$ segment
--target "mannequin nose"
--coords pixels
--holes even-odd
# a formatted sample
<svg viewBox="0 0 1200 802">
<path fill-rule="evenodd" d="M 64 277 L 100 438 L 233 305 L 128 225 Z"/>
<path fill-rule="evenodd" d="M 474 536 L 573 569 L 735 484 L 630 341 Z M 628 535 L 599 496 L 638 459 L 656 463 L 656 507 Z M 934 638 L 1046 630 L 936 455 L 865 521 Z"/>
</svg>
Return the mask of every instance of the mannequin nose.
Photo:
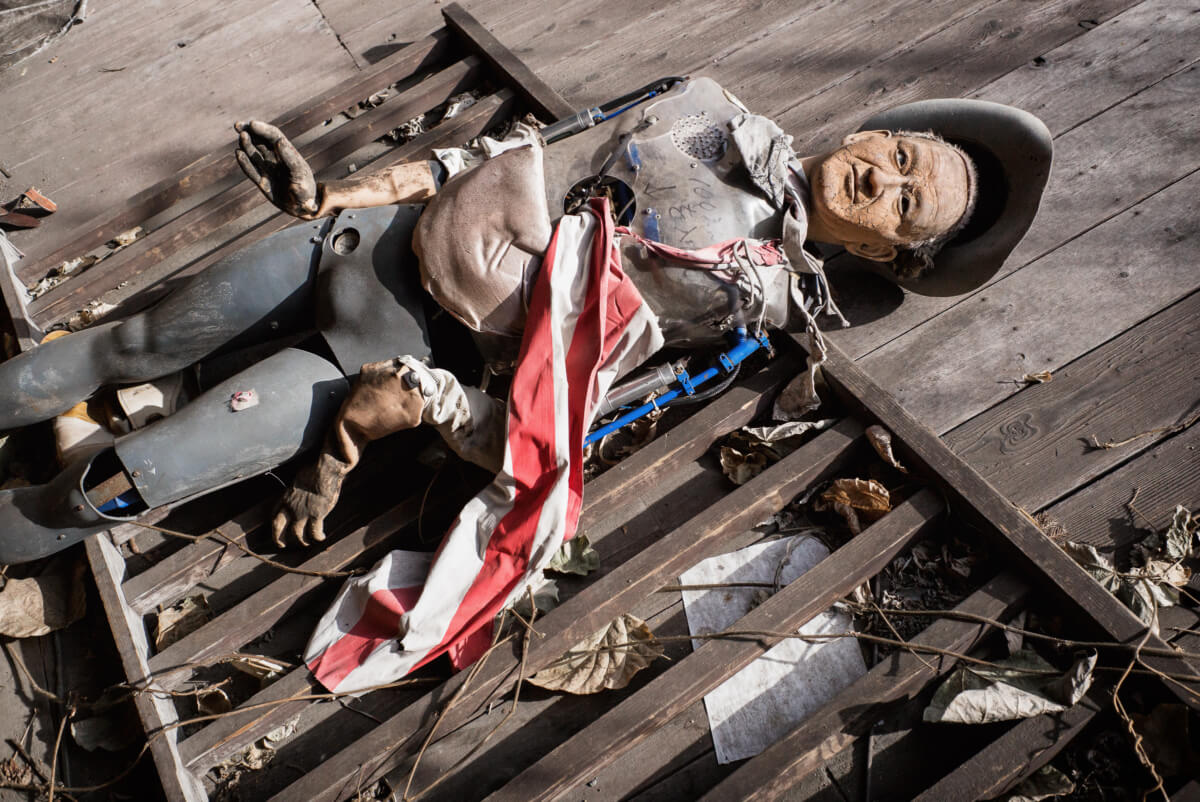
<svg viewBox="0 0 1200 802">
<path fill-rule="evenodd" d="M 902 186 L 905 180 L 903 176 L 897 175 L 889 171 L 881 169 L 877 167 L 872 167 L 869 171 L 867 177 L 867 185 L 872 197 L 877 197 L 890 188 Z"/>
</svg>

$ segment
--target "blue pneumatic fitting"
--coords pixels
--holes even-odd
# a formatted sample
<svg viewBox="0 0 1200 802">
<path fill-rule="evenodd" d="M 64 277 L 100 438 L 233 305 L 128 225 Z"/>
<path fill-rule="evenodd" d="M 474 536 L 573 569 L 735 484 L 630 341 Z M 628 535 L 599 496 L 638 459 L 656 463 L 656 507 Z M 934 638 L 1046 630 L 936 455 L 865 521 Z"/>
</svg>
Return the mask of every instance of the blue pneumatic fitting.
<svg viewBox="0 0 1200 802">
<path fill-rule="evenodd" d="M 719 358 L 720 366 L 713 366 L 693 377 L 689 377 L 686 371 L 681 371 L 677 376 L 677 381 L 681 386 L 621 416 L 615 420 L 592 431 L 585 439 L 584 444 L 589 445 L 653 411 L 662 408 L 682 395 L 691 395 L 695 393 L 695 388 L 720 374 L 722 370 L 729 374 L 748 357 L 760 348 L 766 349 L 769 355 L 774 355 L 767 334 L 761 332 L 752 338 L 747 336 L 746 328 L 740 328 L 735 331 L 738 340 L 737 344 Z"/>
</svg>

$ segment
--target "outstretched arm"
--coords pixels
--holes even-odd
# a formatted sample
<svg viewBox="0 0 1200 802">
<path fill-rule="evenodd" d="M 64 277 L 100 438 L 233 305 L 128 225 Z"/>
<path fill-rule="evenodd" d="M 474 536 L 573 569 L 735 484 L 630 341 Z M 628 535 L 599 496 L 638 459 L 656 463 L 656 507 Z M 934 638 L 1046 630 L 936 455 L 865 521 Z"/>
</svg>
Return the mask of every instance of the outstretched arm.
<svg viewBox="0 0 1200 802">
<path fill-rule="evenodd" d="M 436 193 L 437 185 L 428 162 L 403 163 L 341 180 L 317 183 L 310 167 L 295 147 L 277 127 L 261 121 L 234 124 L 240 138 L 236 157 L 239 165 L 248 178 L 281 210 L 302 219 L 312 219 L 337 213 L 343 209 L 364 208 L 401 203 L 422 203 Z"/>
</svg>

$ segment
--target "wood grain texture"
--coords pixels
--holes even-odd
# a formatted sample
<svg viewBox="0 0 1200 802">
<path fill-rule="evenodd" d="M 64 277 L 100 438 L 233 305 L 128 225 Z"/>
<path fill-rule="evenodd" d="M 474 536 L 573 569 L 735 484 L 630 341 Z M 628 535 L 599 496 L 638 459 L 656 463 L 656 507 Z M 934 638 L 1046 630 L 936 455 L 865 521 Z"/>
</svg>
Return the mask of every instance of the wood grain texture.
<svg viewBox="0 0 1200 802">
<path fill-rule="evenodd" d="M 1020 385 L 1011 383 L 1032 372 L 1057 369 L 1193 291 L 1200 282 L 1195 266 L 1200 257 L 1200 175 L 1193 173 L 1123 213 L 947 311 L 925 325 L 863 358 L 862 365 L 912 413 L 936 431 L 945 431 L 1016 392 Z"/>
<path fill-rule="evenodd" d="M 707 641 L 671 669 L 574 736 L 560 744 L 489 798 L 492 802 L 550 800 L 578 785 L 611 763 L 778 642 L 780 638 L 764 635 L 753 641 L 716 639 Z M 883 568 L 945 510 L 935 492 L 921 491 L 846 543 L 807 572 L 738 620 L 732 629 L 771 632 L 794 631 Z"/>
<path fill-rule="evenodd" d="M 948 432 L 944 441 L 1010 499 L 1029 510 L 1037 511 L 1098 477 L 1167 436 L 1166 432 L 1151 434 L 1114 449 L 1093 447 L 1091 439 L 1121 441 L 1137 434 L 1175 425 L 1194 412 L 1200 398 L 1200 331 L 1194 322 L 1200 318 L 1200 293 L 1194 293 L 1057 371 L 1050 383 L 1027 387 L 1006 401 Z M 1188 487 L 1192 470 L 1182 465 L 1179 487 Z"/>
<path fill-rule="evenodd" d="M 996 554 L 1037 587 L 1052 592 L 1068 611 L 1093 624 L 1108 638 L 1120 643 L 1135 643 L 1145 636 L 1148 647 L 1164 648 L 1162 639 L 1145 633 L 1146 626 L 1048 538 L 1030 518 L 962 460 L 955 456 L 941 439 L 924 426 L 833 344 L 824 371 L 846 401 L 880 422 L 905 446 L 902 450 L 940 486 L 960 513 L 977 524 L 982 537 L 996 550 Z M 1181 658 L 1151 657 L 1146 661 L 1165 672 L 1200 677 L 1200 669 Z M 1186 690 L 1170 686 L 1185 704 L 1195 707 L 1200 705 Z"/>
<path fill-rule="evenodd" d="M 859 424 L 845 420 L 724 497 L 589 585 L 589 592 L 570 599 L 541 618 L 544 638 L 532 640 L 524 662 L 528 673 L 533 673 L 555 660 L 584 637 L 606 625 L 638 599 L 646 597 L 696 561 L 720 550 L 729 536 L 746 529 L 781 508 L 801 490 L 841 460 L 862 433 Z M 338 799 L 362 777 L 375 778 L 401 762 L 439 704 L 461 689 L 467 673 L 461 671 L 433 692 L 345 748 L 275 797 L 280 802 L 293 799 L 326 800 Z M 462 690 L 455 705 L 441 716 L 442 726 L 455 727 L 476 714 L 494 694 L 504 694 L 515 681 L 516 655 L 495 652 L 470 686 Z"/>
<path fill-rule="evenodd" d="M 1085 697 L 1077 704 L 1059 714 L 1037 716 L 1018 722 L 969 761 L 961 765 L 916 797 L 917 802 L 939 802 L 950 799 L 989 799 L 1001 794 L 1035 772 L 1055 757 L 1095 716 L 1104 707 L 1111 705 L 1111 699 L 1104 699 L 1105 694 L 1097 690 Z"/>
<path fill-rule="evenodd" d="M 357 70 L 315 8 L 308 0 L 229 0 L 215 13 L 210 3 L 118 0 L 91 6 L 87 21 L 55 46 L 53 55 L 40 55 L 5 73 L 0 104 L 6 111 L 0 123 L 0 140 L 5 142 L 5 162 L 17 186 L 37 185 L 60 205 L 47 232 L 74 230 L 228 140 L 234 119 L 275 116 L 301 98 L 322 92 Z M 53 248 L 42 248 L 45 237 L 23 237 L 18 244 L 35 258 Z"/>
<path fill-rule="evenodd" d="M 236 144 L 236 135 L 226 129 L 224 146 L 196 159 L 179 171 L 117 204 L 117 211 L 107 208 L 78 231 L 59 230 L 52 236 L 39 239 L 40 252 L 36 261 L 24 266 L 24 275 L 28 278 L 39 275 L 64 260 L 85 254 L 124 231 L 170 211 L 180 201 L 195 196 L 203 199 L 241 184 L 245 180 L 231 156 Z M 367 71 L 357 73 L 317 96 L 300 102 L 270 121 L 290 137 L 297 137 L 397 79 L 431 69 L 447 56 L 449 37 L 443 32 L 415 43 Z M 263 116 L 261 111 L 247 118 Z"/>
<path fill-rule="evenodd" d="M 1069 539 L 1089 543 L 1106 552 L 1127 545 L 1143 538 L 1151 528 L 1160 529 L 1167 527 L 1177 504 L 1195 512 L 1200 510 L 1200 427 L 1195 425 L 1147 450 L 1118 469 L 1087 485 L 1048 509 L 1048 517 L 1066 527 Z M 1130 512 L 1127 505 L 1133 500 L 1137 513 Z"/>
<path fill-rule="evenodd" d="M 120 591 L 120 583 L 124 569 L 123 558 L 103 533 L 87 538 L 85 547 L 93 575 L 126 677 L 137 686 L 147 681 L 151 673 L 148 666 L 149 646 L 145 629 L 139 616 L 125 604 Z M 178 730 L 169 730 L 149 742 L 149 748 L 168 802 L 201 802 L 208 798 L 200 784 L 183 766 L 177 746 Z M 171 698 L 154 694 L 138 693 L 132 697 L 146 732 L 156 732 L 179 719 Z"/>
<path fill-rule="evenodd" d="M 193 207 L 77 277 L 50 290 L 33 304 L 34 315 L 52 318 L 64 310 L 76 308 L 136 275 L 153 280 L 152 271 L 163 272 L 163 263 L 180 250 L 203 239 L 207 235 L 259 207 L 271 207 L 270 201 L 235 166 L 232 147 L 222 156 L 216 157 L 215 166 L 227 172 L 233 166 L 236 179 L 224 190 Z M 329 180 L 332 166 L 412 118 L 428 110 L 453 94 L 476 84 L 483 66 L 478 59 L 470 58 L 452 64 L 392 98 L 370 113 L 363 114 L 310 142 L 299 146 L 299 151 L 319 178 Z"/>
</svg>

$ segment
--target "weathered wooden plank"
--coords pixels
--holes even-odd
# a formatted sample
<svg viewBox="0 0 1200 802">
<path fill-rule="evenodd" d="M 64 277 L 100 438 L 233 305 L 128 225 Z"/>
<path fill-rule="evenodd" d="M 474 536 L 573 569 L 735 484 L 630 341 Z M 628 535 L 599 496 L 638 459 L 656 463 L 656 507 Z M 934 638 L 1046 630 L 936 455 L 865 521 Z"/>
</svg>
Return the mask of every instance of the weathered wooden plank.
<svg viewBox="0 0 1200 802">
<path fill-rule="evenodd" d="M 232 182 L 229 187 L 188 210 L 119 253 L 110 257 L 81 275 L 50 290 L 32 305 L 35 316 L 53 316 L 62 309 L 79 307 L 106 289 L 152 269 L 180 249 L 200 240 L 214 230 L 258 207 L 270 204 L 255 185 L 246 180 Z M 322 175 L 336 162 L 457 92 L 475 84 L 482 71 L 482 63 L 477 58 L 468 58 L 450 65 L 386 102 L 380 107 L 332 130 L 312 142 L 300 145 L 299 149 L 315 173 Z M 232 148 L 214 166 L 213 172 L 227 171 L 232 164 L 238 176 Z"/>
<path fill-rule="evenodd" d="M 1028 373 L 1058 368 L 1198 288 L 1200 276 L 1193 267 L 1200 256 L 1200 194 L 1200 175 L 1193 173 L 1141 203 L 966 300 L 926 324 L 865 357 L 861 362 L 909 411 L 935 430 L 945 431 L 1012 394 L 1022 385 L 1012 383 Z M 1148 237 L 1147 224 L 1152 220 L 1154 235 Z M 1200 81 L 1200 69 L 1191 76 Z"/>
<path fill-rule="evenodd" d="M 213 539 L 205 539 L 186 546 L 124 583 L 121 589 L 127 604 L 135 613 L 145 615 L 161 604 L 168 604 L 203 579 L 210 576 L 223 566 L 242 554 L 237 548 Z M 243 543 L 248 533 L 264 525 L 268 515 L 277 502 L 271 499 L 262 502 L 217 527 L 216 532 L 234 542 Z"/>
<path fill-rule="evenodd" d="M 916 797 L 917 802 L 939 802 L 950 799 L 989 799 L 1001 794 L 1051 761 L 1100 710 L 1102 706 L 1093 698 L 1097 693 L 1085 697 L 1079 703 L 1060 714 L 1036 716 L 1017 723 L 969 761 L 961 765 Z"/>
<path fill-rule="evenodd" d="M 550 800 L 583 782 L 686 709 L 781 639 L 763 634 L 754 641 L 714 639 L 706 642 L 674 667 L 571 738 L 563 742 L 497 792 L 489 796 L 488 800 Z M 739 620 L 732 629 L 765 632 L 792 632 L 878 572 L 943 512 L 942 500 L 932 491 L 919 492 Z"/>
<path fill-rule="evenodd" d="M 1090 439 L 1120 441 L 1139 433 L 1172 426 L 1193 413 L 1197 402 L 1195 388 L 1200 382 L 1200 330 L 1193 324 L 1200 316 L 1200 293 L 1194 293 L 1057 371 L 1052 382 L 1030 387 L 947 433 L 944 441 L 1004 494 L 1028 510 L 1040 510 L 1167 436 L 1166 432 L 1148 435 L 1115 449 L 1096 449 Z M 1193 473 L 1187 466 L 1179 466 L 1185 477 Z"/>
<path fill-rule="evenodd" d="M 137 687 L 144 683 L 151 673 L 147 662 L 149 647 L 141 618 L 126 605 L 120 590 L 120 582 L 125 569 L 121 555 L 102 532 L 86 540 L 86 550 L 96 584 L 126 677 Z M 202 787 L 183 766 L 178 749 L 176 729 L 162 732 L 164 726 L 176 722 L 178 718 L 172 699 L 157 694 L 135 693 L 134 703 L 145 731 L 154 738 L 149 745 L 166 797 L 171 802 L 200 802 L 207 799 Z"/>
<path fill-rule="evenodd" d="M 859 424 L 847 420 L 824 432 L 803 447 L 715 503 L 628 560 L 596 579 L 587 592 L 577 595 L 545 615 L 538 630 L 546 636 L 532 640 L 525 662 L 528 673 L 545 667 L 582 638 L 595 631 L 698 560 L 720 548 L 727 536 L 745 529 L 786 505 L 796 494 L 843 458 L 862 432 Z M 442 726 L 453 728 L 475 715 L 491 695 L 505 693 L 515 681 L 513 669 L 519 664 L 515 655 L 494 653 L 469 687 L 461 688 L 467 673 L 458 673 L 439 688 L 345 748 L 275 797 L 280 801 L 301 798 L 319 801 L 338 798 L 362 778 L 374 779 L 403 760 L 406 748 L 423 728 L 433 707 L 461 690 L 456 705 L 442 715 Z"/>
<path fill-rule="evenodd" d="M 59 203 L 60 210 L 50 222 L 20 240 L 33 258 L 52 250 L 113 207 L 229 139 L 231 122 L 252 113 L 273 116 L 302 98 L 332 87 L 356 69 L 312 4 L 293 0 L 230 0 L 217 15 L 202 3 L 116 1 L 91 7 L 86 25 L 77 26 L 52 59 L 38 57 L 6 72 L 0 102 L 6 113 L 0 120 L 0 141 L 5 141 L 5 167 L 21 185 L 37 184 Z"/>
<path fill-rule="evenodd" d="M 169 689 L 179 687 L 188 678 L 188 672 L 179 668 L 195 663 L 221 657 L 260 635 L 286 615 L 289 609 L 321 587 L 327 580 L 320 577 L 292 573 L 283 575 L 242 602 L 150 658 L 150 667 L 159 685 Z M 326 547 L 297 567 L 309 571 L 332 572 L 341 571 L 381 551 L 392 534 L 415 521 L 420 512 L 422 494 L 418 493 L 394 506 L 391 510 Z"/>
<path fill-rule="evenodd" d="M 570 115 L 576 110 L 530 69 L 458 3 L 449 4 L 443 11 L 447 27 L 461 36 L 469 46 L 487 61 L 505 83 L 515 88 L 520 95 L 545 122 L 552 122 Z"/>
<path fill-rule="evenodd" d="M 422 38 L 429 32 L 442 27 L 441 4 L 436 0 L 413 0 L 400 4 L 387 0 L 320 0 L 319 6 L 321 13 L 340 41 L 361 64 L 374 64 L 412 41 Z"/>
<path fill-rule="evenodd" d="M 1047 510 L 1049 517 L 1065 527 L 1070 539 L 1092 544 L 1105 551 L 1127 545 L 1144 537 L 1150 528 L 1161 529 L 1167 526 L 1176 506 L 1180 504 L 1192 511 L 1200 510 L 1200 425 L 1196 425 L 1160 443 L 1114 471 L 1091 483 Z M 1127 506 L 1132 500 L 1138 513 L 1131 513 Z"/>
<path fill-rule="evenodd" d="M 766 800 L 781 798 L 793 784 L 868 732 L 889 705 L 909 698 L 931 680 L 951 670 L 958 662 L 946 656 L 918 655 L 900 650 L 881 662 L 788 734 L 759 755 L 744 763 L 703 798 L 707 801 L 742 799 L 750 795 Z M 1029 585 L 1013 574 L 1000 574 L 954 608 L 958 612 L 1002 621 L 1022 606 L 1031 593 Z M 911 641 L 915 644 L 958 653 L 967 653 L 992 629 L 987 625 L 945 618 L 933 623 Z"/>
<path fill-rule="evenodd" d="M 1042 533 L 1030 517 L 1002 495 L 977 472 L 951 452 L 938 436 L 921 424 L 837 347 L 831 343 L 824 373 L 848 403 L 882 422 L 903 445 L 902 450 L 928 471 L 928 475 L 942 486 L 953 504 L 961 505 L 963 514 L 978 521 L 981 534 L 997 549 L 997 553 L 1041 588 L 1049 589 L 1072 611 L 1095 623 L 1106 636 L 1119 643 L 1138 642 L 1145 634 L 1145 625 Z M 1155 656 L 1146 659 L 1162 671 L 1200 678 L 1200 671 L 1186 660 Z M 1151 635 L 1144 641 L 1149 647 L 1164 648 L 1161 638 Z M 1197 705 L 1196 699 L 1172 686 L 1185 704 Z"/>
</svg>

